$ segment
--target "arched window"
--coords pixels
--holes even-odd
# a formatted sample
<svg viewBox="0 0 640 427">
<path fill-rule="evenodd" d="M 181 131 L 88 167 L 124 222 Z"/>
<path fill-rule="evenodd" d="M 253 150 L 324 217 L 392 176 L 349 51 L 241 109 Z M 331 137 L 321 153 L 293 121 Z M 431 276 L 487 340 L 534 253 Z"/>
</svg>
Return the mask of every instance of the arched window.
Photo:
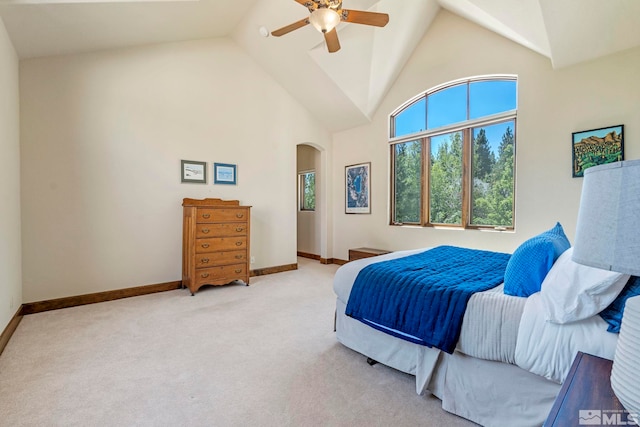
<svg viewBox="0 0 640 427">
<path fill-rule="evenodd" d="M 487 228 L 512 229 L 514 225 L 515 152 L 517 107 L 517 76 L 484 76 L 450 82 L 427 91 L 405 103 L 390 116 L 390 133 L 392 186 L 391 197 L 391 222 L 396 225 L 409 224 L 428 226 L 439 225 L 469 228 Z"/>
</svg>

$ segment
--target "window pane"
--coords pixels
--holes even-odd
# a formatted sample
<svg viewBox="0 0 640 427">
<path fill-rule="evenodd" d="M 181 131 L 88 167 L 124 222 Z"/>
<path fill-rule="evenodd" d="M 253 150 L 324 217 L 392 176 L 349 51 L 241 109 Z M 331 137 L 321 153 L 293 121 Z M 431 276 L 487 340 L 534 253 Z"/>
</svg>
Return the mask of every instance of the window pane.
<svg viewBox="0 0 640 427">
<path fill-rule="evenodd" d="M 473 150 L 472 169 L 473 185 L 471 205 L 471 224 L 476 225 L 513 227 L 514 155 L 514 137 L 513 130 L 516 123 L 512 120 L 503 123 L 475 128 L 473 130 Z"/>
<path fill-rule="evenodd" d="M 460 122 L 467 120 L 467 85 L 466 83 L 444 89 L 440 91 L 433 93 L 428 96 L 427 113 L 427 123 L 428 129 L 432 129 Z"/>
<path fill-rule="evenodd" d="M 395 208 L 393 222 L 398 223 L 421 223 L 421 218 L 422 190 L 421 186 L 422 168 L 422 142 L 418 140 L 394 145 L 394 168 L 395 174 L 394 179 L 395 197 L 394 204 Z"/>
<path fill-rule="evenodd" d="M 430 138 L 431 150 L 430 156 L 431 166 L 429 183 L 430 187 L 429 222 L 436 224 L 452 224 L 461 225 L 462 217 L 462 179 L 463 137 L 462 132 L 455 132 Z"/>
<path fill-rule="evenodd" d="M 300 174 L 300 184 L 301 188 L 300 197 L 300 210 L 315 210 L 315 172 L 309 172 Z"/>
<path fill-rule="evenodd" d="M 516 87 L 516 80 L 495 80 L 493 81 L 479 81 L 470 83 L 469 94 L 469 99 L 470 119 L 474 119 L 486 116 L 516 109 L 517 108 Z"/>
<path fill-rule="evenodd" d="M 422 98 L 405 109 L 396 116 L 395 117 L 395 123 L 394 127 L 395 133 L 392 137 L 397 137 L 422 131 L 426 129 L 426 113 L 425 115 L 426 102 L 425 98 Z"/>
</svg>

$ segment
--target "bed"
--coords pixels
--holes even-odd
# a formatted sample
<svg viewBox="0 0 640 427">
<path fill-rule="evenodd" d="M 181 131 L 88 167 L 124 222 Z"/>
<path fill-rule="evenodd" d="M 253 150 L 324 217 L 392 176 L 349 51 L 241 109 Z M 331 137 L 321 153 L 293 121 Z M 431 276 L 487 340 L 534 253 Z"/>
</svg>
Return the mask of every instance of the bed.
<svg viewBox="0 0 640 427">
<path fill-rule="evenodd" d="M 526 242 L 510 256 L 509 265 L 521 258 L 525 270 L 515 273 L 527 278 L 538 274 L 540 283 L 523 296 L 513 295 L 512 272 L 508 265 L 502 283 L 480 292 L 473 293 L 466 304 L 455 348 L 442 350 L 419 342 L 414 336 L 405 337 L 406 332 L 380 325 L 346 314 L 350 298 L 359 275 L 375 264 L 383 265 L 437 249 L 429 248 L 397 252 L 347 263 L 337 270 L 334 280 L 334 290 L 336 294 L 336 336 L 339 342 L 372 360 L 415 376 L 417 394 L 431 393 L 441 400 L 443 409 L 485 426 L 515 425 L 520 426 L 539 426 L 544 422 L 578 351 L 613 359 L 618 334 L 609 332 L 610 326 L 598 313 L 608 306 L 618 297 L 629 280 L 629 276 L 579 265 L 571 261 L 572 248 L 567 243 L 547 245 L 546 255 L 532 257 L 530 241 L 540 237 L 543 233 Z M 542 273 L 534 271 L 543 263 Z"/>
</svg>

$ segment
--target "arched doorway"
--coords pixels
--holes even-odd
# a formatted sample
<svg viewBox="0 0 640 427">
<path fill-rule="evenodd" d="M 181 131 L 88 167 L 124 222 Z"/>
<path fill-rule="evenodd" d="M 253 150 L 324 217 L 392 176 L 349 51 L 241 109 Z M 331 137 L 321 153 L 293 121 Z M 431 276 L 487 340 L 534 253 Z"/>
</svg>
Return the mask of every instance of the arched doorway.
<svg viewBox="0 0 640 427">
<path fill-rule="evenodd" d="M 323 168 L 323 152 L 310 144 L 298 144 L 297 149 L 297 187 L 297 254 L 304 257 L 321 260 L 326 254 L 326 217 L 326 193 L 325 186 L 326 178 Z"/>
</svg>

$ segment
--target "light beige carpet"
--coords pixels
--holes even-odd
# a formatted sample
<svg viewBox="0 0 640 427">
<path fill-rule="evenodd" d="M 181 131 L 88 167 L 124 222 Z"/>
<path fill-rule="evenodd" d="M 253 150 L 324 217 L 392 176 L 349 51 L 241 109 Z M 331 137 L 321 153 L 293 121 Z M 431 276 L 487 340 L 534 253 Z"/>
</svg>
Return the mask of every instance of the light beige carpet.
<svg viewBox="0 0 640 427">
<path fill-rule="evenodd" d="M 369 366 L 363 356 L 336 342 L 333 326 L 335 299 L 332 289 L 332 279 L 337 266 L 299 258 L 300 270 L 253 278 L 250 286 L 236 285 L 202 288 L 193 298 L 186 289 L 25 316 L 0 358 L 0 426 L 348 426 L 465 426 L 474 424 L 442 411 L 439 399 L 415 395 L 414 377 L 381 365 Z"/>
</svg>

